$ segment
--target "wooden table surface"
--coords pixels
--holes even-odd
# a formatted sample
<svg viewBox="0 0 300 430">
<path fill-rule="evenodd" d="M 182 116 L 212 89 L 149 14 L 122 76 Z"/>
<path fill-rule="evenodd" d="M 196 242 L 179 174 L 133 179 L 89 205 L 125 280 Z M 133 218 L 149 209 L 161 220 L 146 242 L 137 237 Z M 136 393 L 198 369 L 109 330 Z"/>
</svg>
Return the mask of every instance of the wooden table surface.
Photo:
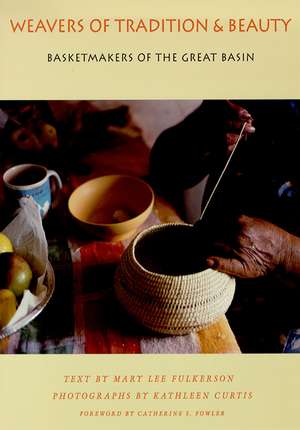
<svg viewBox="0 0 300 430">
<path fill-rule="evenodd" d="M 55 296 L 40 315 L 24 329 L 0 342 L 0 353 L 48 353 L 209 353 L 240 353 L 239 347 L 225 315 L 208 328 L 187 336 L 160 336 L 147 332 L 131 321 L 127 317 L 114 301 L 112 290 L 112 278 L 114 270 L 128 242 L 110 243 L 84 237 L 77 229 L 72 226 L 66 208 L 66 201 L 72 190 L 81 183 L 93 177 L 114 173 L 124 173 L 142 177 L 147 175 L 149 151 L 144 143 L 137 129 L 129 128 L 116 137 L 118 143 L 86 155 L 77 160 L 75 164 L 65 166 L 61 164 L 57 167 L 54 163 L 48 167 L 56 168 L 63 177 L 64 187 L 62 198 L 64 209 L 55 210 L 44 223 L 56 276 Z M 174 209 L 162 198 L 157 196 L 153 212 L 146 224 L 172 222 L 181 222 Z M 62 253 L 63 244 L 67 245 Z"/>
</svg>

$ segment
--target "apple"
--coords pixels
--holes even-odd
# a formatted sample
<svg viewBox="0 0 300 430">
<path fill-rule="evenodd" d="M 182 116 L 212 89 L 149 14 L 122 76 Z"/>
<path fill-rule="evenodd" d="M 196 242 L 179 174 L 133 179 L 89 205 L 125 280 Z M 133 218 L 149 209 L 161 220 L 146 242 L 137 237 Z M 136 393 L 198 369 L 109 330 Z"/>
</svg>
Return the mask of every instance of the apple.
<svg viewBox="0 0 300 430">
<path fill-rule="evenodd" d="M 0 329 L 7 325 L 15 313 L 17 308 L 17 303 L 16 298 L 14 294 L 11 290 L 5 289 L 0 289 Z"/>
<path fill-rule="evenodd" d="M 17 148 L 21 150 L 32 151 L 36 150 L 40 150 L 42 149 L 41 144 L 38 139 L 32 131 L 24 127 L 21 127 L 14 131 L 13 131 L 10 137 L 12 144 Z"/>
<path fill-rule="evenodd" d="M 37 133 L 40 141 L 44 148 L 44 146 L 55 148 L 54 149 L 58 147 L 58 141 L 56 129 L 52 125 L 47 123 L 41 122 L 38 127 L 37 129 Z"/>
<path fill-rule="evenodd" d="M 29 265 L 24 258 L 20 256 L 15 253 L 0 253 L 0 287 L 8 289 L 12 291 L 19 300 L 22 297 L 24 290 L 28 289 L 30 285 L 32 278 L 32 271 Z"/>
</svg>

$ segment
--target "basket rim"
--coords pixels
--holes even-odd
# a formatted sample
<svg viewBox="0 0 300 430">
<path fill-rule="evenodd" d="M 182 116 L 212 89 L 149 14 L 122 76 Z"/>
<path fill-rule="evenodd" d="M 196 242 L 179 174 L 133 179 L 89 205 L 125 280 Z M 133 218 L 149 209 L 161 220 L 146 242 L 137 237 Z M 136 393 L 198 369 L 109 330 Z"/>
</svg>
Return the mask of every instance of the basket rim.
<svg viewBox="0 0 300 430">
<path fill-rule="evenodd" d="M 168 223 L 158 224 L 150 227 L 142 231 L 136 235 L 131 244 L 130 249 L 130 253 L 135 265 L 136 265 L 140 272 L 146 275 L 158 278 L 159 279 L 174 278 L 172 279 L 184 278 L 192 280 L 199 278 L 200 273 L 201 274 L 213 272 L 221 276 L 232 278 L 230 275 L 208 268 L 198 272 L 187 274 L 165 274 L 157 272 L 154 272 L 145 268 L 138 260 L 135 252 L 137 243 L 144 237 L 149 234 L 153 231 L 158 230 L 180 226 L 184 228 L 193 228 L 192 224 L 176 222 L 177 223 Z"/>
</svg>

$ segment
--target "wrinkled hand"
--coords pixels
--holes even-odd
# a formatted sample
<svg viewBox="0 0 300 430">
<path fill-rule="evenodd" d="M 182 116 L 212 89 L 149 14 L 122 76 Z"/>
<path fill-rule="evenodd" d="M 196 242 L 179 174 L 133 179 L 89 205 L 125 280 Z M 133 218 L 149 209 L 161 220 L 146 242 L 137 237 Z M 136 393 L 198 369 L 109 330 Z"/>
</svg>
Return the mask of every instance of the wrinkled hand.
<svg viewBox="0 0 300 430">
<path fill-rule="evenodd" d="M 226 135 L 227 151 L 229 155 L 231 153 L 237 141 L 240 132 L 242 128 L 244 123 L 247 122 L 243 133 L 244 137 L 255 132 L 255 129 L 253 125 L 253 119 L 251 115 L 247 110 L 240 106 L 230 101 L 226 101 L 229 108 L 229 116 L 226 122 L 226 126 L 227 130 Z"/>
<path fill-rule="evenodd" d="M 235 276 L 245 278 L 253 278 L 263 276 L 272 271 L 279 266 L 288 266 L 288 260 L 291 253 L 291 235 L 280 228 L 266 221 L 256 218 L 251 218 L 245 215 L 239 217 L 231 236 L 231 232 L 227 233 L 227 240 L 213 243 L 213 249 L 215 253 L 210 255 L 206 260 L 208 267 Z"/>
</svg>

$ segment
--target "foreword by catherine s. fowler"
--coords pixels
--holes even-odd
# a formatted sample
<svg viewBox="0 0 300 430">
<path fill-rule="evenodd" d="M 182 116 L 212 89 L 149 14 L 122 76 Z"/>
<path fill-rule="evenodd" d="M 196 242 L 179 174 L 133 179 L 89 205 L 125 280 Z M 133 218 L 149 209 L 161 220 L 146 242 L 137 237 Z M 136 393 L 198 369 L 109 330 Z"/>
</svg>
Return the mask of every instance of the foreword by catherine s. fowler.
<svg viewBox="0 0 300 430">
<path fill-rule="evenodd" d="M 117 18 L 97 17 L 89 18 L 47 18 L 23 17 L 21 18 L 9 18 L 8 22 L 10 29 L 14 33 L 79 33 L 83 32 L 100 33 L 107 33 L 109 32 L 122 33 L 207 33 L 211 32 L 218 33 L 226 32 L 233 33 L 287 33 L 291 27 L 293 20 L 291 17 L 271 17 L 267 18 L 253 17 L 231 17 L 227 19 L 216 18 L 214 19 L 193 17 L 179 18 L 150 18 L 123 17 Z"/>
</svg>

